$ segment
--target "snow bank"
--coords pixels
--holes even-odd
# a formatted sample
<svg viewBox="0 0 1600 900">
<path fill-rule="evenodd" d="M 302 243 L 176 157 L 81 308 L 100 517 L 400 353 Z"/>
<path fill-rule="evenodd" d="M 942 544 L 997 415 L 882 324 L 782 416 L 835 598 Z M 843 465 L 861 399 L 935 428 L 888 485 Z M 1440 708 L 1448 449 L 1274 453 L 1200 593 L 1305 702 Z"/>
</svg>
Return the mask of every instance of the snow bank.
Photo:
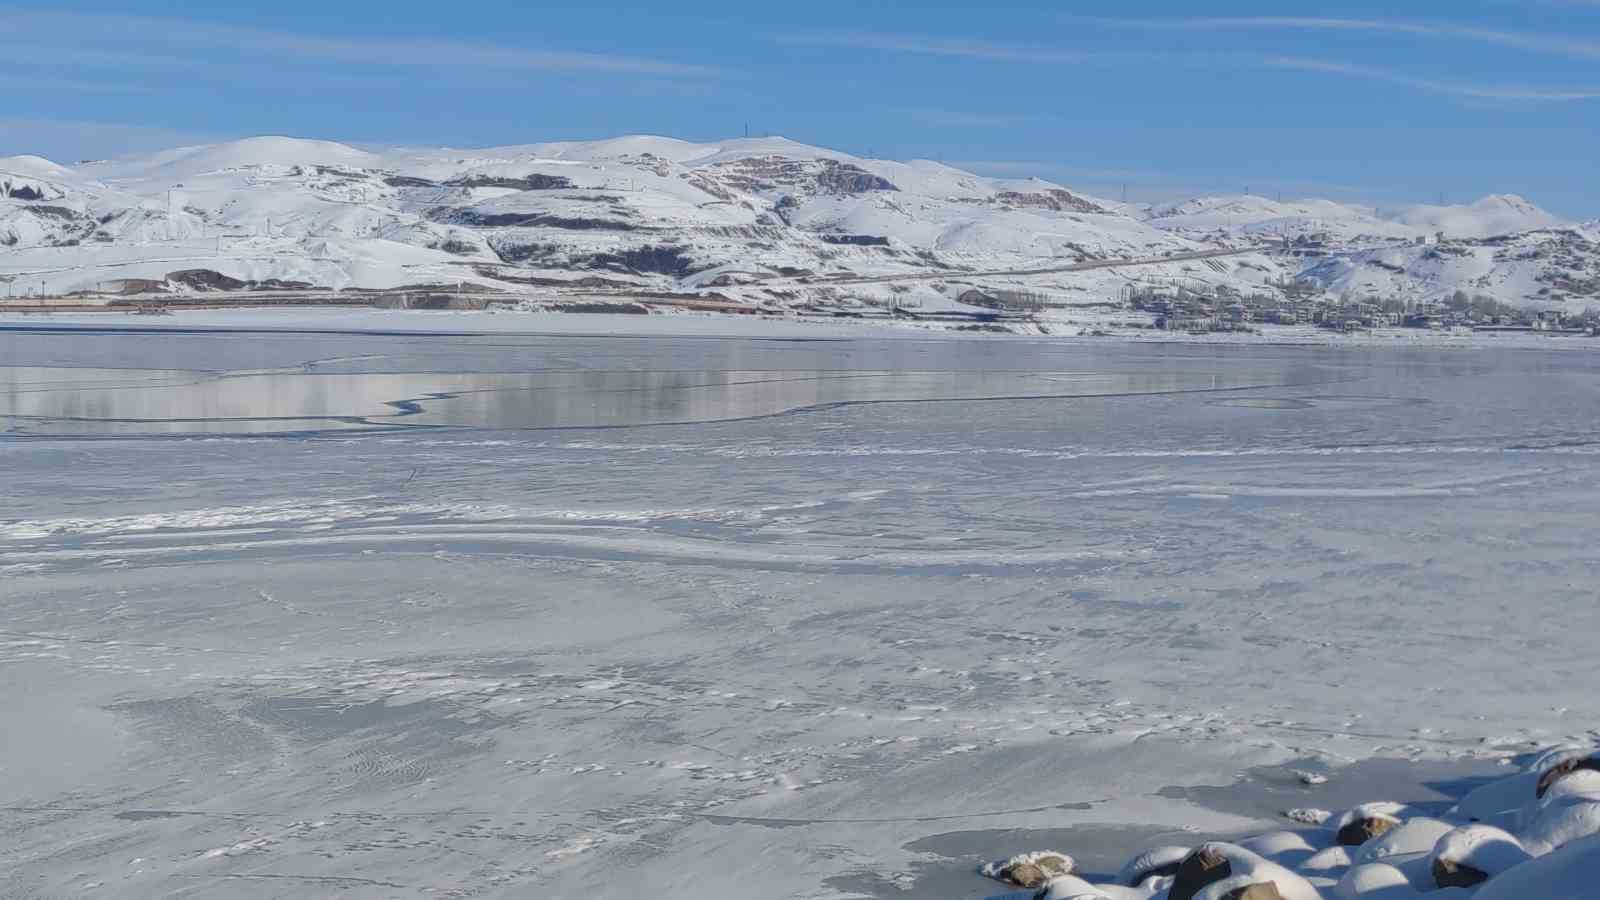
<svg viewBox="0 0 1600 900">
<path fill-rule="evenodd" d="M 1231 842 L 1210 842 L 1194 848 L 1160 847 L 1137 854 L 1124 865 L 1113 882 L 1093 883 L 1075 875 L 1058 876 L 1037 894 L 1038 900 L 1119 900 L 1125 898 L 1176 900 L 1440 900 L 1473 897 L 1477 900 L 1600 900 L 1600 753 L 1592 747 L 1563 746 L 1535 755 L 1524 768 L 1474 790 L 1441 817 L 1424 816 L 1405 804 L 1383 801 L 1361 804 L 1326 818 L 1321 827 L 1267 833 Z M 985 868 L 983 873 L 999 878 L 1003 867 L 1030 859 L 1022 856 Z M 1500 827 L 1480 820 L 1519 820 L 1515 828 Z"/>
</svg>

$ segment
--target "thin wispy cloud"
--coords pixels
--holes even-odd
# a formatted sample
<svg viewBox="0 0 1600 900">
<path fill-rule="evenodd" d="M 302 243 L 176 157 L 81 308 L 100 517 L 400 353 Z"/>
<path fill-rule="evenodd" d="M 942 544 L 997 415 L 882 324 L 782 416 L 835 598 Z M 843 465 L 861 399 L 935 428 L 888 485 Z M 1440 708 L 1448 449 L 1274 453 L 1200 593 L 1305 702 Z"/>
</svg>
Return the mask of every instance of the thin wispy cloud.
<svg viewBox="0 0 1600 900">
<path fill-rule="evenodd" d="M 1090 22 L 1110 26 L 1157 30 L 1213 30 L 1266 29 L 1321 30 L 1386 33 L 1440 39 L 1453 39 L 1494 45 L 1548 55 L 1587 59 L 1600 59 L 1600 41 L 1574 39 L 1561 36 L 1510 31 L 1449 23 L 1423 23 L 1398 20 L 1319 17 L 1256 16 L 1252 17 L 1205 17 L 1174 19 L 1138 19 L 1095 17 L 1069 17 L 1070 21 Z"/>
<path fill-rule="evenodd" d="M 1008 62 L 1057 65 L 1106 61 L 1107 58 L 1121 55 L 1002 44 L 983 40 L 939 38 L 866 32 L 795 32 L 776 36 L 778 42 L 794 45 L 856 49 Z"/>
<path fill-rule="evenodd" d="M 1600 88 L 1578 89 L 1480 85 L 1419 77 L 1382 67 L 1294 57 L 1272 57 L 1261 60 L 1263 65 L 1273 68 L 1339 75 L 1405 86 L 1431 92 L 1487 100 L 1565 102 L 1600 99 Z"/>
<path fill-rule="evenodd" d="M 0 91 L 25 91 L 41 93 L 57 92 L 103 94 L 137 94 L 149 92 L 149 88 L 143 85 L 120 82 L 110 82 L 32 75 L 13 75 L 0 73 Z"/>
<path fill-rule="evenodd" d="M 1472 83 L 1414 75 L 1396 69 L 1311 58 L 1234 53 L 1097 52 L 1053 49 L 976 40 L 955 40 L 907 35 L 853 32 L 816 32 L 777 36 L 778 41 L 789 43 L 1025 64 L 1076 66 L 1109 65 L 1159 65 L 1199 67 L 1259 68 L 1302 71 L 1382 82 L 1429 92 L 1483 100 L 1534 102 L 1570 102 L 1600 99 L 1600 87 L 1580 86 L 1551 87 Z"/>
<path fill-rule="evenodd" d="M 38 47 L 53 43 L 80 50 L 86 41 L 104 41 L 120 48 L 136 44 L 147 50 L 152 47 L 181 48 L 183 52 L 212 52 L 225 47 L 228 57 L 251 56 L 343 64 L 636 75 L 676 78 L 709 78 L 723 73 L 716 67 L 633 56 L 540 48 L 526 48 L 472 41 L 375 37 L 339 38 L 296 32 L 178 19 L 117 14 L 82 13 L 20 8 L 0 8 L 11 39 L 0 41 L 0 46 Z"/>
</svg>

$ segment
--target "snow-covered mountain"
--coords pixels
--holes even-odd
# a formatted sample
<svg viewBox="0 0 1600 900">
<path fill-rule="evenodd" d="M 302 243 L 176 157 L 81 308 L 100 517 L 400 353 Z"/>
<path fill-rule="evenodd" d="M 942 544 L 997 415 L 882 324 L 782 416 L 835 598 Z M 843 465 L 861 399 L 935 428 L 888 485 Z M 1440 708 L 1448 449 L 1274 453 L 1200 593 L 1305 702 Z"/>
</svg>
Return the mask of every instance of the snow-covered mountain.
<svg viewBox="0 0 1600 900">
<path fill-rule="evenodd" d="M 1375 210 L 1320 200 L 1279 202 L 1257 197 L 1204 198 L 1150 209 L 1128 207 L 1046 181 L 986 178 L 930 161 L 897 162 L 867 159 L 775 138 L 700 144 L 659 137 L 635 137 L 483 149 L 393 149 L 376 152 L 330 142 L 264 137 L 65 167 L 31 155 L 0 159 L 0 277 L 14 293 L 295 287 L 388 289 L 465 283 L 511 293 L 571 287 L 716 292 L 736 300 L 780 304 L 958 291 L 981 281 L 972 273 L 1047 268 L 1100 259 L 1174 257 L 1220 249 L 1258 250 L 1218 259 L 1181 260 L 1135 269 L 1022 277 L 985 275 L 981 286 L 1038 288 L 1078 302 L 1113 299 L 1129 281 L 1189 280 L 1260 292 L 1303 275 L 1336 290 L 1392 290 L 1424 295 L 1464 288 L 1529 301 L 1580 297 L 1595 259 L 1594 232 L 1567 225 L 1517 197 L 1492 197 L 1471 206 Z M 886 285 L 862 278 L 938 275 L 941 282 Z M 1414 241 L 1443 230 L 1449 240 L 1440 247 L 1414 247 Z"/>
</svg>

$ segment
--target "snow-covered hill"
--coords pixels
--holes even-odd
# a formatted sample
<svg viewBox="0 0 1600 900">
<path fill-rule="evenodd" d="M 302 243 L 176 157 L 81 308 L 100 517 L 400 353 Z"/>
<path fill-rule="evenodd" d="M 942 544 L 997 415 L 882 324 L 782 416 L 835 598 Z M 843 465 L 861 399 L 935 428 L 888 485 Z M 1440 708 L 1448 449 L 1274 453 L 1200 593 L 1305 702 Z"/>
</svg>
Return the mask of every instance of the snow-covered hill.
<svg viewBox="0 0 1600 900">
<path fill-rule="evenodd" d="M 1416 229 L 1382 218 L 1376 210 L 1317 199 L 1281 201 L 1250 195 L 1204 197 L 1152 208 L 1146 217 L 1149 223 L 1164 230 L 1216 241 L 1235 239 L 1289 238 L 1324 234 L 1338 241 L 1383 240 L 1410 238 L 1421 234 Z"/>
<path fill-rule="evenodd" d="M 1146 220 L 1166 230 L 1195 235 L 1271 235 L 1292 237 L 1320 234 L 1343 241 L 1432 238 L 1441 232 L 1451 239 L 1478 239 L 1528 231 L 1566 227 L 1570 224 L 1516 195 L 1494 195 L 1465 206 L 1438 206 L 1422 205 L 1380 209 L 1314 199 L 1285 201 L 1247 195 L 1199 198 L 1150 209 Z"/>
<path fill-rule="evenodd" d="M 708 145 L 636 135 L 613 140 L 472 150 L 402 149 L 379 154 L 329 142 L 264 137 L 65 168 L 30 156 L 0 161 L 0 268 L 26 290 L 50 292 L 252 283 L 377 288 L 468 282 L 510 290 L 534 284 L 606 284 L 656 289 L 724 288 L 808 276 L 868 276 L 1062 264 L 1100 257 L 1178 254 L 1205 249 L 1204 245 L 1149 226 L 1100 201 L 1047 182 L 986 179 L 935 163 L 868 160 L 779 139 L 740 140 Z"/>
<path fill-rule="evenodd" d="M 1329 255 L 1302 272 L 1302 277 L 1341 295 L 1437 299 L 1462 291 L 1470 295 L 1484 295 L 1508 302 L 1572 305 L 1581 309 L 1600 300 L 1600 247 L 1592 237 L 1572 227 L 1528 232 L 1420 246 L 1413 245 Z"/>
<path fill-rule="evenodd" d="M 1258 292 L 1305 274 L 1334 290 L 1499 291 L 1506 300 L 1555 300 L 1566 263 L 1583 276 L 1595 258 L 1593 229 L 1578 231 L 1517 197 L 1492 197 L 1470 206 L 1380 211 L 1320 200 L 1278 202 L 1256 197 L 1207 198 L 1141 211 L 1048 182 L 987 178 L 929 161 L 896 162 L 866 159 L 773 137 L 701 144 L 660 137 L 634 137 L 471 150 L 405 148 L 374 152 L 331 142 L 264 137 L 65 167 L 31 155 L 0 159 L 0 277 L 13 293 L 291 287 L 386 289 L 463 284 L 515 293 L 572 287 L 717 292 L 738 301 L 785 304 L 957 293 L 967 287 L 1029 287 L 1080 302 L 1114 300 L 1129 281 L 1184 280 Z M 1179 261 L 1132 270 L 976 279 L 969 273 L 1057 267 L 1097 259 L 1162 257 L 1268 245 L 1274 249 L 1220 259 Z M 1451 238 L 1485 242 L 1464 259 L 1438 260 L 1411 242 L 1442 230 Z M 863 277 L 941 275 L 949 284 L 860 284 Z M 1546 237 L 1525 236 L 1503 246 L 1492 240 L 1536 229 Z"/>
<path fill-rule="evenodd" d="M 1504 302 L 1539 305 L 1574 304 L 1580 307 L 1600 303 L 1600 229 L 1566 222 L 1516 195 L 1494 195 L 1465 206 L 1413 206 L 1382 210 L 1321 200 L 1278 201 L 1252 196 L 1206 197 L 1149 209 L 1146 222 L 1197 241 L 1233 246 L 1255 245 L 1266 239 L 1284 242 L 1275 258 L 1299 278 L 1337 295 L 1422 300 L 1442 299 L 1459 291 L 1490 296 Z"/>
<path fill-rule="evenodd" d="M 1493 195 L 1466 206 L 1415 206 L 1402 209 L 1392 215 L 1396 223 L 1427 233 L 1442 232 L 1449 238 L 1478 239 L 1529 231 L 1567 227 L 1571 225 L 1517 195 Z"/>
</svg>

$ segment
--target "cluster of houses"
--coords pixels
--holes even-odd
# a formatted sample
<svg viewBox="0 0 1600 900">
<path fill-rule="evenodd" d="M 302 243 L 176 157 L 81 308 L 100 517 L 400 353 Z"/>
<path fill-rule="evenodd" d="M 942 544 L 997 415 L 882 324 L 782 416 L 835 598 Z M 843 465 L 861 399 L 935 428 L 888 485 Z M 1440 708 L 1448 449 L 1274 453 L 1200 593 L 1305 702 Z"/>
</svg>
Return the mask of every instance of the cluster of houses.
<svg viewBox="0 0 1600 900">
<path fill-rule="evenodd" d="M 1219 286 L 1208 293 L 1182 289 L 1172 292 L 1134 292 L 1128 300 L 1133 309 L 1151 313 L 1157 328 L 1196 332 L 1247 331 L 1259 323 L 1286 324 L 1314 324 L 1320 322 L 1326 307 L 1309 298 L 1281 298 L 1268 295 L 1244 295 Z"/>
<path fill-rule="evenodd" d="M 1335 299 L 1306 292 L 1288 292 L 1287 296 L 1260 294 L 1245 295 L 1222 286 L 1203 291 L 1185 289 L 1134 291 L 1126 298 L 1131 308 L 1152 314 L 1156 329 L 1196 332 L 1250 331 L 1258 324 L 1311 325 L 1343 332 L 1402 327 L 1425 329 L 1469 328 L 1480 331 L 1594 333 L 1600 330 L 1600 320 L 1591 314 L 1574 315 L 1561 311 L 1516 309 L 1503 304 L 1471 302 L 1456 297 L 1454 302 L 1434 300 L 1417 303 L 1371 299 Z"/>
</svg>

